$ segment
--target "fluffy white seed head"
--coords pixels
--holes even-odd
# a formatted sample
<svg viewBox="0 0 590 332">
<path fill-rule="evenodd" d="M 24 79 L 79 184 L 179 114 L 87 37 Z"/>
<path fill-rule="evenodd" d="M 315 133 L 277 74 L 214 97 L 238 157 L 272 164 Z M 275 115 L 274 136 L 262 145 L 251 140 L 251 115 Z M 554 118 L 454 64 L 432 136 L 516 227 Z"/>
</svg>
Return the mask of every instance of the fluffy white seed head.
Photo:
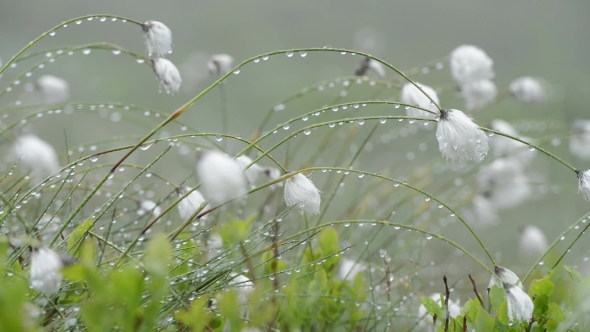
<svg viewBox="0 0 590 332">
<path fill-rule="evenodd" d="M 225 203 L 242 196 L 247 193 L 247 181 L 242 166 L 233 158 L 223 153 L 214 150 L 210 150 L 201 155 L 197 163 L 197 173 L 202 183 L 202 187 L 205 195 L 214 205 L 219 205 Z"/>
<path fill-rule="evenodd" d="M 508 283 L 512 285 L 516 285 L 519 289 L 524 289 L 522 283 L 516 274 L 512 271 L 506 268 L 499 266 L 495 267 L 495 274 L 491 278 L 488 288 L 493 288 L 491 287 L 495 285 L 503 288 L 503 283 Z"/>
<path fill-rule="evenodd" d="M 338 270 L 337 274 L 338 278 L 342 280 L 353 281 L 357 274 L 362 272 L 366 270 L 366 266 L 363 264 L 354 260 L 342 258 L 339 263 Z"/>
<path fill-rule="evenodd" d="M 461 311 L 461 307 L 459 298 L 455 302 L 451 299 L 449 299 L 448 302 L 449 309 L 449 313 L 450 317 L 454 318 L 460 315 Z M 444 302 L 441 302 L 441 294 L 439 293 L 434 293 L 429 296 L 429 298 L 436 302 L 444 308 Z M 427 312 L 426 308 L 421 304 L 418 310 L 418 316 L 421 317 L 426 316 Z"/>
<path fill-rule="evenodd" d="M 441 111 L 440 119 L 438 122 L 436 135 L 439 145 L 439 151 L 448 159 L 454 162 L 458 162 L 468 160 L 480 161 L 484 159 L 488 151 L 489 147 L 488 136 L 461 111 L 453 109 Z"/>
<path fill-rule="evenodd" d="M 254 284 L 250 279 L 243 275 L 239 275 L 235 273 L 230 273 L 230 277 L 234 278 L 228 283 L 229 286 L 233 286 L 238 292 L 238 298 L 241 304 L 243 305 L 248 303 L 248 299 L 249 295 L 254 289 Z"/>
<path fill-rule="evenodd" d="M 264 175 L 265 169 L 257 164 L 254 164 L 247 169 L 245 168 L 253 161 L 249 156 L 243 155 L 235 159 L 241 165 L 244 170 L 244 172 L 249 184 L 255 185 L 260 176 Z"/>
<path fill-rule="evenodd" d="M 44 75 L 39 77 L 35 83 L 27 83 L 24 87 L 25 91 L 35 94 L 36 103 L 37 102 L 48 104 L 57 104 L 67 102 L 70 97 L 70 88 L 67 81 L 59 77 L 52 75 Z"/>
<path fill-rule="evenodd" d="M 569 143 L 569 149 L 571 153 L 581 159 L 586 160 L 590 160 L 590 120 L 576 120 L 572 125 L 572 131 L 571 136 Z"/>
<path fill-rule="evenodd" d="M 40 247 L 35 249 L 34 247 L 31 258 L 31 267 L 29 279 L 30 287 L 48 296 L 52 295 L 58 292 L 61 287 L 63 278 L 60 270 L 64 267 L 64 263 L 59 254 L 48 248 L 44 247 Z"/>
<path fill-rule="evenodd" d="M 154 218 L 160 215 L 162 211 L 160 207 L 159 206 L 158 207 L 156 202 L 149 200 L 142 200 L 138 201 L 138 207 L 137 211 L 136 211 L 139 216 L 143 216 L 151 212 L 152 216 Z"/>
<path fill-rule="evenodd" d="M 210 260 L 222 253 L 223 244 L 223 240 L 222 237 L 218 234 L 214 233 L 208 238 L 207 243 L 207 259 Z"/>
<path fill-rule="evenodd" d="M 505 291 L 507 302 L 507 308 L 509 320 L 512 322 L 520 322 L 524 321 L 526 322 L 530 321 L 533 315 L 534 305 L 533 301 L 529 296 L 521 287 L 517 287 L 512 284 L 504 282 L 503 285 Z"/>
<path fill-rule="evenodd" d="M 170 29 L 164 24 L 160 22 L 151 20 L 146 22 L 142 25 L 142 29 L 146 44 L 149 57 L 154 54 L 161 57 L 166 55 L 172 53 L 172 33 Z"/>
<path fill-rule="evenodd" d="M 493 61 L 482 49 L 472 45 L 462 45 L 453 50 L 450 56 L 450 67 L 452 76 L 455 82 L 460 86 L 476 81 L 483 80 L 488 80 L 494 78 Z"/>
<path fill-rule="evenodd" d="M 433 105 L 431 100 L 421 91 L 417 87 L 410 83 L 405 83 L 400 92 L 400 101 L 405 104 L 414 105 L 432 112 L 435 114 L 411 107 L 406 110 L 407 115 L 408 117 L 429 118 L 434 118 L 439 111 L 437 107 Z M 440 105 L 440 102 L 436 91 L 430 87 L 420 83 L 416 83 L 436 103 Z"/>
<path fill-rule="evenodd" d="M 467 110 L 477 110 L 483 108 L 494 101 L 497 95 L 497 88 L 494 82 L 490 80 L 479 80 L 467 83 L 461 86 L 461 95 L 465 101 L 465 106 Z"/>
<path fill-rule="evenodd" d="M 477 175 L 477 180 L 480 192 L 486 193 L 486 195 L 496 208 L 501 210 L 512 208 L 519 205 L 531 197 L 531 189 L 528 178 L 523 168 L 522 164 L 510 159 L 498 158 L 491 163 L 481 168 Z"/>
<path fill-rule="evenodd" d="M 41 181 L 46 177 L 59 172 L 60 168 L 58 157 L 54 148 L 47 142 L 32 134 L 26 134 L 18 137 L 14 143 L 12 149 L 14 154 L 19 160 L 19 164 L 21 164 L 33 172 L 37 181 Z"/>
<path fill-rule="evenodd" d="M 269 181 L 277 180 L 279 178 L 283 175 L 283 172 L 279 169 L 275 167 L 267 167 L 265 168 L 264 169 L 264 174 L 268 177 Z M 273 191 L 280 187 L 283 187 L 284 183 L 283 182 L 279 182 L 274 184 L 269 187 Z"/>
<path fill-rule="evenodd" d="M 548 243 L 547 239 L 545 235 L 541 229 L 535 226 L 531 225 L 526 225 L 523 229 L 520 236 L 520 253 L 523 258 L 530 258 L 539 256 L 545 252 L 548 247 Z"/>
<path fill-rule="evenodd" d="M 166 59 L 162 58 L 157 58 L 152 60 L 153 68 L 160 85 L 160 91 L 163 89 L 166 93 L 171 94 L 177 93 L 181 87 L 182 79 L 178 70 L 174 64 L 170 61 Z"/>
<path fill-rule="evenodd" d="M 205 201 L 204 197 L 198 190 L 194 190 L 186 197 L 179 202 L 177 206 L 180 217 L 182 220 L 186 220 L 192 216 L 200 207 Z M 177 189 L 179 197 L 183 196 L 191 190 L 191 187 L 184 186 Z M 207 214 L 200 219 L 202 220 L 206 220 L 208 216 Z M 202 211 L 206 211 L 209 207 L 207 204 Z"/>
<path fill-rule="evenodd" d="M 360 76 L 366 76 L 370 70 L 374 71 L 377 75 L 381 77 L 385 77 L 386 72 L 384 66 L 379 62 L 367 57 L 361 59 L 355 71 L 355 75 Z"/>
<path fill-rule="evenodd" d="M 514 160 L 520 163 L 524 166 L 529 165 L 536 154 L 530 151 L 527 145 L 513 139 L 499 135 L 495 135 L 491 138 L 494 155 L 496 157 L 501 157 Z M 492 129 L 521 139 L 530 143 L 531 139 L 527 137 L 520 137 L 517 130 L 509 123 L 503 120 L 497 119 L 491 122 L 490 127 Z"/>
<path fill-rule="evenodd" d="M 548 84 L 544 81 L 539 79 L 528 76 L 524 76 L 516 79 L 511 82 L 509 86 L 509 90 L 512 96 L 521 101 L 526 102 L 543 102 L 547 100 L 549 96 L 549 88 Z"/>
<path fill-rule="evenodd" d="M 587 170 L 583 171 L 577 171 L 579 193 L 583 193 L 582 194 L 587 201 L 590 201 L 590 170 Z"/>
<path fill-rule="evenodd" d="M 216 54 L 211 56 L 207 63 L 207 67 L 210 75 L 215 76 L 220 76 L 224 75 L 229 72 L 232 68 L 233 62 L 234 61 L 233 57 L 227 54 Z"/>
<path fill-rule="evenodd" d="M 297 205 L 301 210 L 306 212 L 311 215 L 319 214 L 320 210 L 320 204 L 321 200 L 320 193 L 311 180 L 302 174 L 299 173 L 289 178 L 285 181 L 284 194 L 285 203 L 289 206 Z"/>
</svg>

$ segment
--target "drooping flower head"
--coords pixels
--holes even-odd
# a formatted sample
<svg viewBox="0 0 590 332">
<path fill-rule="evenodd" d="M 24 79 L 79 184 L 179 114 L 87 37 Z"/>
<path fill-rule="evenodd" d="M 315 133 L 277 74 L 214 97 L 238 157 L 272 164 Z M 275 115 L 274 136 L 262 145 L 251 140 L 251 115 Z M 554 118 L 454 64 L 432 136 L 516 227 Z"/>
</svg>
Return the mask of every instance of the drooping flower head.
<svg viewBox="0 0 590 332">
<path fill-rule="evenodd" d="M 302 174 L 299 173 L 285 180 L 284 195 L 285 202 L 289 207 L 292 206 L 297 205 L 301 210 L 313 215 L 319 214 L 320 210 L 320 205 L 321 199 L 319 191 L 315 186 L 311 180 Z"/>
<path fill-rule="evenodd" d="M 488 288 L 493 288 L 491 287 L 495 285 L 501 287 L 503 283 L 508 283 L 512 285 L 516 285 L 519 289 L 524 289 L 522 283 L 516 274 L 512 271 L 506 268 L 497 265 L 494 271 L 496 273 L 491 278 Z"/>
<path fill-rule="evenodd" d="M 355 76 L 365 76 L 368 74 L 369 70 L 373 70 L 377 75 L 381 77 L 385 77 L 386 72 L 384 66 L 379 62 L 372 59 L 368 57 L 365 57 L 360 60 L 358 65 L 355 71 Z"/>
<path fill-rule="evenodd" d="M 240 304 L 244 305 L 248 303 L 248 299 L 249 295 L 254 289 L 254 284 L 250 279 L 243 275 L 235 273 L 231 273 L 230 276 L 233 279 L 227 285 L 232 286 L 237 290 L 238 294 L 238 298 L 240 302 Z"/>
<path fill-rule="evenodd" d="M 161 57 L 166 55 L 172 53 L 172 34 L 170 29 L 164 24 L 158 21 L 152 21 L 154 20 L 145 22 L 142 26 L 143 36 L 145 37 L 148 54 L 151 58 L 152 54 Z"/>
<path fill-rule="evenodd" d="M 548 246 L 547 238 L 541 229 L 533 225 L 528 225 L 523 228 L 520 237 L 520 253 L 523 258 L 530 258 L 541 255 L 547 250 Z"/>
<path fill-rule="evenodd" d="M 227 54 L 216 54 L 212 55 L 207 63 L 207 67 L 211 76 L 220 76 L 224 75 L 229 72 L 232 68 L 233 61 L 234 61 L 233 57 Z"/>
<path fill-rule="evenodd" d="M 173 94 L 178 92 L 182 83 L 182 79 L 178 70 L 174 64 L 170 61 L 166 59 L 162 58 L 157 58 L 152 60 L 153 66 L 154 71 L 159 81 L 160 85 L 160 90 L 164 90 L 169 94 Z"/>
<path fill-rule="evenodd" d="M 570 154 L 571 153 L 581 159 L 586 160 L 590 160 L 590 120 L 576 120 L 572 125 L 571 133 L 572 137 L 570 138 L 569 145 Z"/>
<path fill-rule="evenodd" d="M 12 150 L 16 157 L 20 159 L 19 163 L 21 163 L 27 168 L 33 172 L 37 181 L 40 181 L 46 177 L 59 172 L 60 168 L 58 157 L 54 148 L 47 142 L 32 134 L 26 134 L 18 137 L 13 145 Z"/>
<path fill-rule="evenodd" d="M 186 197 L 179 202 L 177 206 L 180 217 L 182 220 L 186 220 L 192 216 L 200 207 L 206 200 L 198 190 L 194 190 Z M 181 197 L 193 189 L 186 186 L 182 186 L 177 189 L 178 196 Z M 207 219 L 207 214 L 200 219 L 205 220 Z M 202 211 L 206 210 L 210 207 L 206 205 Z"/>
<path fill-rule="evenodd" d="M 509 86 L 509 90 L 512 96 L 521 101 L 526 102 L 543 102 L 547 100 L 549 96 L 549 87 L 547 83 L 542 80 L 528 76 L 524 76 L 516 79 L 511 82 Z"/>
<path fill-rule="evenodd" d="M 534 304 L 532 300 L 526 292 L 521 287 L 517 287 L 510 283 L 504 282 L 503 285 L 505 291 L 507 302 L 507 308 L 509 320 L 512 322 L 528 322 L 533 316 Z"/>
<path fill-rule="evenodd" d="M 579 171 L 576 171 L 578 179 L 578 187 L 579 191 L 584 197 L 587 201 L 590 201 L 590 170 L 581 171 L 577 170 Z"/>
<path fill-rule="evenodd" d="M 58 292 L 61 287 L 63 278 L 60 270 L 65 266 L 65 263 L 60 255 L 46 247 L 39 247 L 33 249 L 31 257 L 31 267 L 29 279 L 31 288 L 32 288 L 48 296 L 52 295 Z"/>
<path fill-rule="evenodd" d="M 450 56 L 450 67 L 453 79 L 460 86 L 473 82 L 483 80 L 488 80 L 494 78 L 493 61 L 482 49 L 472 45 L 462 45 L 453 50 Z"/>
<path fill-rule="evenodd" d="M 439 111 L 438 109 L 426 95 L 411 83 L 405 83 L 400 92 L 400 101 L 405 104 L 414 105 L 427 110 L 434 112 L 435 114 L 418 109 L 410 107 L 406 111 L 408 117 L 427 118 L 434 118 Z M 436 104 L 440 104 L 438 96 L 435 90 L 430 87 L 420 83 L 416 83 Z"/>
<path fill-rule="evenodd" d="M 203 153 L 199 158 L 197 165 L 197 173 L 202 183 L 202 187 L 205 195 L 213 204 L 218 205 L 225 203 L 242 196 L 247 193 L 247 181 L 242 166 L 233 158 L 225 154 L 215 150 L 210 150 Z"/>
<path fill-rule="evenodd" d="M 484 159 L 488 151 L 489 147 L 488 136 L 461 111 L 455 109 L 441 110 L 440 120 L 438 122 L 436 135 L 439 145 L 439 149 L 446 158 L 454 162 L 458 162 L 468 160 L 480 161 Z"/>
<path fill-rule="evenodd" d="M 465 105 L 466 109 L 470 111 L 484 108 L 486 106 L 494 101 L 497 95 L 497 89 L 495 84 L 490 80 L 479 80 L 475 81 L 472 81 L 464 84 L 460 87 L 461 95 L 465 100 Z"/>
<path fill-rule="evenodd" d="M 235 159 L 241 165 L 244 170 L 245 175 L 248 181 L 251 185 L 255 185 L 260 176 L 264 174 L 265 170 L 264 168 L 257 164 L 252 164 L 247 170 L 246 167 L 251 164 L 253 160 L 249 156 L 243 155 Z"/>
</svg>

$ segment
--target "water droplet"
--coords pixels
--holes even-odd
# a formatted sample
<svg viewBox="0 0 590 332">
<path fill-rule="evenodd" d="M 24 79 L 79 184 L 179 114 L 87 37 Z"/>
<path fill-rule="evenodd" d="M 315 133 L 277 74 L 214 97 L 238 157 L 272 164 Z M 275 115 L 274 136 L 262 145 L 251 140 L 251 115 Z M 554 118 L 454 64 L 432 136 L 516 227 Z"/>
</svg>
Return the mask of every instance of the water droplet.
<svg viewBox="0 0 590 332">
<path fill-rule="evenodd" d="M 148 150 L 151 146 L 151 144 L 147 144 L 149 145 L 144 145 L 140 146 L 140 149 L 144 151 Z"/>
<path fill-rule="evenodd" d="M 532 146 L 529 146 L 529 151 L 535 151 L 536 148 Z"/>
<path fill-rule="evenodd" d="M 362 178 L 366 175 L 365 174 L 361 174 L 363 173 L 359 174 L 358 173 L 358 178 Z"/>
<path fill-rule="evenodd" d="M 423 199 L 427 202 L 429 202 L 431 199 L 431 197 L 427 196 Z"/>
<path fill-rule="evenodd" d="M 219 142 L 220 141 L 222 141 L 223 137 L 220 135 L 216 135 L 215 138 L 215 140 Z"/>
<path fill-rule="evenodd" d="M 76 21 L 75 23 L 79 25 L 80 24 L 83 22 L 80 20 Z"/>
<path fill-rule="evenodd" d="M 143 59 L 136 59 L 136 61 L 138 64 L 142 64 L 146 61 Z"/>
<path fill-rule="evenodd" d="M 410 119 L 409 118 L 408 123 L 413 124 L 415 121 L 415 119 Z"/>
<path fill-rule="evenodd" d="M 306 135 L 310 135 L 311 134 L 311 130 L 309 129 L 305 129 L 303 133 Z"/>
<path fill-rule="evenodd" d="M 394 107 L 395 108 L 397 109 L 401 106 L 399 104 L 395 104 Z"/>
<path fill-rule="evenodd" d="M 329 126 L 329 128 L 334 128 L 336 124 L 335 123 L 331 123 L 327 126 Z"/>
<path fill-rule="evenodd" d="M 92 162 L 96 162 L 98 160 L 98 156 L 93 156 L 91 157 L 90 158 L 91 163 Z"/>
<path fill-rule="evenodd" d="M 282 128 L 285 130 L 287 130 L 291 127 L 290 126 L 289 124 L 285 124 L 285 126 L 284 124 Z"/>
<path fill-rule="evenodd" d="M 357 119 L 357 123 L 360 125 L 363 125 L 365 123 L 364 119 L 360 119 L 358 121 Z"/>
<path fill-rule="evenodd" d="M 287 57 L 292 57 L 294 53 L 292 52 L 286 52 Z"/>
<path fill-rule="evenodd" d="M 302 121 L 307 121 L 308 120 L 308 116 L 303 116 L 302 119 Z"/>
<path fill-rule="evenodd" d="M 302 57 L 306 57 L 307 56 L 307 52 L 306 51 L 303 51 L 299 52 L 299 55 Z"/>
<path fill-rule="evenodd" d="M 266 61 L 267 59 L 268 61 L 269 57 L 270 56 L 266 55 L 262 57 L 262 60 Z"/>
<path fill-rule="evenodd" d="M 112 50 L 112 54 L 117 55 L 121 54 L 121 50 L 119 49 L 114 49 L 116 50 Z"/>
<path fill-rule="evenodd" d="M 356 109 L 358 109 L 360 105 L 358 104 L 353 104 L 353 107 Z"/>
<path fill-rule="evenodd" d="M 55 33 L 57 32 L 53 31 L 49 33 L 50 36 L 54 36 L 57 34 Z"/>
<path fill-rule="evenodd" d="M 285 109 L 285 105 L 283 104 L 279 104 L 275 106 L 274 107 L 274 111 L 281 111 Z"/>
<path fill-rule="evenodd" d="M 382 124 L 386 123 L 386 119 L 385 118 L 381 118 L 380 117 L 379 122 Z"/>
<path fill-rule="evenodd" d="M 233 73 L 236 74 L 236 75 L 240 73 L 240 69 L 236 69 L 236 71 L 235 69 Z"/>
<path fill-rule="evenodd" d="M 255 64 L 256 63 L 259 63 L 260 59 L 258 58 L 253 60 Z"/>
<path fill-rule="evenodd" d="M 105 17 L 101 17 L 100 20 L 100 22 L 105 22 L 107 18 Z"/>
</svg>

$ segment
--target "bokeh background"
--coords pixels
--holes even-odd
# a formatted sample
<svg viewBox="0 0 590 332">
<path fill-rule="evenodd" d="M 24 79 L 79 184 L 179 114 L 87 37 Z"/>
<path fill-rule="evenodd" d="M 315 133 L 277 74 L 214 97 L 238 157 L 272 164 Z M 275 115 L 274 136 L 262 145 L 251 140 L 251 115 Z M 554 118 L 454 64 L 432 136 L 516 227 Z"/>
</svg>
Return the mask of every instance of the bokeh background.
<svg viewBox="0 0 590 332">
<path fill-rule="evenodd" d="M 285 48 L 333 46 L 352 49 L 359 46 L 359 40 L 368 30 L 378 41 L 374 54 L 403 70 L 412 68 L 446 56 L 460 44 L 473 44 L 482 48 L 494 59 L 497 87 L 504 92 L 512 78 L 527 75 L 543 77 L 554 86 L 555 99 L 546 105 L 532 106 L 506 100 L 474 115 L 478 123 L 483 124 L 497 117 L 523 124 L 530 120 L 551 124 L 552 131 L 545 131 L 542 126 L 523 134 L 538 138 L 568 134 L 571 120 L 588 117 L 588 89 L 590 41 L 588 37 L 590 2 L 583 0 L 561 1 L 538 0 L 506 1 L 419 0 L 409 1 L 333 1 L 187 1 L 121 1 L 113 0 L 91 1 L 4 1 L 0 2 L 0 58 L 6 60 L 39 34 L 65 20 L 79 15 L 109 13 L 144 21 L 153 19 L 166 23 L 173 32 L 174 51 L 168 58 L 183 71 L 200 79 L 191 87 L 187 76 L 181 93 L 173 96 L 158 92 L 157 82 L 150 68 L 122 55 L 116 56 L 107 51 L 94 51 L 87 56 L 80 53 L 61 58 L 33 75 L 52 74 L 65 78 L 70 84 L 72 102 L 99 102 L 113 101 L 131 103 L 170 113 L 214 81 L 206 75 L 205 61 L 210 54 L 229 53 L 238 61 L 263 53 Z M 352 74 L 359 58 L 350 55 L 310 53 L 306 58 L 279 56 L 247 66 L 227 81 L 228 107 L 230 113 L 229 132 L 250 137 L 265 114 L 282 99 L 304 87 L 320 81 Z M 519 228 L 527 224 L 535 224 L 543 229 L 551 241 L 563 230 L 590 209 L 577 190 L 575 177 L 565 168 L 539 154 L 530 170 L 543 184 L 532 200 L 515 209 L 501 213 L 502 223 L 483 232 L 483 239 L 503 264 L 520 271 L 517 255 Z M 39 135 L 61 150 L 65 147 L 65 133 L 69 145 L 117 136 L 148 133 L 146 127 L 138 126 L 139 120 L 112 122 L 110 117 L 75 113 L 67 117 L 46 117 L 31 124 Z M 355 168 L 376 172 L 395 166 L 394 174 L 407 177 L 419 160 L 429 160 L 438 154 L 433 132 L 424 131 L 407 139 L 384 144 L 377 139 Z M 35 46 L 34 50 L 103 41 L 115 43 L 141 54 L 146 54 L 139 27 L 119 22 L 93 21 L 67 27 Z M 218 92 L 213 90 L 182 116 L 181 120 L 203 132 L 220 131 Z M 291 105 L 273 117 L 272 124 L 329 104 L 338 93 L 338 89 L 325 89 Z M 445 69 L 416 77 L 418 81 L 446 89 L 440 96 L 445 108 L 462 108 L 463 103 L 453 91 L 450 73 Z M 155 170 L 167 173 L 174 180 L 181 181 L 194 171 L 194 155 L 168 155 L 166 162 L 155 166 Z M 566 138 L 561 145 L 548 147 L 580 169 L 589 168 L 590 164 L 568 154 Z M 583 267 L 590 245 L 582 238 L 567 263 Z M 446 231 L 470 249 L 478 250 L 462 228 L 456 224 Z M 472 270 L 471 262 L 463 257 L 448 269 L 466 266 L 460 272 Z M 4 107 L 20 98 L 18 90 L 0 100 Z M 352 91 L 346 100 L 365 99 L 372 93 Z M 436 174 L 437 180 L 454 183 L 455 173 Z M 302 149 L 312 151 L 317 143 L 312 134 Z M 449 248 L 442 251 L 431 255 L 432 260 L 443 259 Z M 426 155 L 408 162 L 408 151 Z M 4 73 L 6 80 L 20 72 L 18 67 Z M 398 92 L 394 89 L 378 98 L 395 98 Z M 421 153 L 417 147 L 421 141 L 429 145 L 427 151 Z M 230 151 L 237 152 L 243 146 L 228 142 Z M 306 158 L 292 161 L 293 168 L 300 167 Z M 393 72 L 388 72 L 387 79 L 398 80 Z M 472 175 L 464 184 L 474 183 Z M 353 195 L 346 188 L 342 195 Z M 438 245 L 429 243 L 428 247 L 436 249 Z"/>
</svg>

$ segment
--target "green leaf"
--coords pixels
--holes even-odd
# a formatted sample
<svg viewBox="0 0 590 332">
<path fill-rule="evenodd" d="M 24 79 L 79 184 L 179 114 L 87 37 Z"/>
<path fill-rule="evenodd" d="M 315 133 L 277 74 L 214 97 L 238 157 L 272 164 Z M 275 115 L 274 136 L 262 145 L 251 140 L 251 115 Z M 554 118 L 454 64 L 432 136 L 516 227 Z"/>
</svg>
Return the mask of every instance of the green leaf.
<svg viewBox="0 0 590 332">
<path fill-rule="evenodd" d="M 175 318 L 180 322 L 187 325 L 193 331 L 199 331 L 203 330 L 208 323 L 211 318 L 205 309 L 204 309 L 208 303 L 208 299 L 206 297 L 202 297 L 193 301 L 188 311 L 182 312 L 175 314 Z"/>
<path fill-rule="evenodd" d="M 222 296 L 219 300 L 218 305 L 220 311 L 223 317 L 227 320 L 226 324 L 230 324 L 231 330 L 239 331 L 241 330 L 242 320 L 240 316 L 240 303 L 237 291 L 231 290 L 233 291 L 224 292 Z"/>
<path fill-rule="evenodd" d="M 171 247 L 169 242 L 167 238 L 163 234 L 159 234 L 149 241 L 147 252 L 145 258 L 145 266 L 149 273 L 154 276 L 159 278 L 163 278 L 167 277 L 168 273 L 168 265 L 170 261 L 171 254 Z"/>
<path fill-rule="evenodd" d="M 73 252 L 73 249 L 77 247 L 84 239 L 88 233 L 91 229 L 94 223 L 94 220 L 90 219 L 76 227 L 76 229 L 72 232 L 68 238 L 67 244 L 68 248 L 68 251 Z"/>
<path fill-rule="evenodd" d="M 529 296 L 534 297 L 542 295 L 550 296 L 553 292 L 555 285 L 550 279 L 552 273 L 551 273 L 541 279 L 537 279 L 532 281 L 529 287 Z"/>
<path fill-rule="evenodd" d="M 422 304 L 430 316 L 434 316 L 436 314 L 439 318 L 442 317 L 443 310 L 439 304 L 435 301 L 428 297 L 422 297 L 421 302 L 422 300 Z"/>
<path fill-rule="evenodd" d="M 502 304 L 498 312 L 498 314 L 497 319 L 502 323 L 506 325 L 510 324 L 509 323 L 509 320 L 507 310 L 507 301 L 505 300 Z"/>
<path fill-rule="evenodd" d="M 563 266 L 564 268 L 567 272 L 570 278 L 577 283 L 580 283 L 583 279 L 582 275 L 576 270 L 568 266 Z"/>
<path fill-rule="evenodd" d="M 549 297 L 546 295 L 542 294 L 535 297 L 534 302 L 534 309 L 533 314 L 536 319 L 537 320 L 541 320 L 542 317 L 545 316 L 549 308 Z"/>
<path fill-rule="evenodd" d="M 548 332 L 551 332 L 556 330 L 559 323 L 565 320 L 565 316 L 562 311 L 560 307 L 557 303 L 553 302 L 549 302 L 547 314 L 548 320 L 545 326 L 546 327 Z"/>
<path fill-rule="evenodd" d="M 505 300 L 505 294 L 504 289 L 496 285 L 495 285 L 490 289 L 489 296 L 490 300 L 492 309 L 496 312 L 499 312 L 500 308 L 502 304 Z"/>
<path fill-rule="evenodd" d="M 334 253 L 339 250 L 338 241 L 338 233 L 333 227 L 329 227 L 322 230 L 319 237 L 319 244 L 322 249 L 325 255 L 329 255 Z M 335 247 L 337 249 L 334 251 Z"/>
</svg>

